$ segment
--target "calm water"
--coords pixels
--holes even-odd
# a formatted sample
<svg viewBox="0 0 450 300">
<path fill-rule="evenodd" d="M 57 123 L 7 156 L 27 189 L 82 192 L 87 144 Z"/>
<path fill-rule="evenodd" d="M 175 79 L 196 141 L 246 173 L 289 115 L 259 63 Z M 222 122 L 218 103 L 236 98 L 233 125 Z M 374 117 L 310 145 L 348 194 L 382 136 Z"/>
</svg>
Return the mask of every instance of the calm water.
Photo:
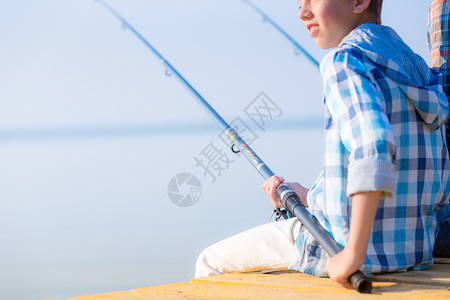
<svg viewBox="0 0 450 300">
<path fill-rule="evenodd" d="M 196 256 L 206 246 L 235 233 L 266 222 L 271 213 L 271 208 L 260 187 L 263 179 L 244 158 L 235 157 L 224 147 L 220 146 L 217 136 L 207 132 L 202 134 L 105 138 L 53 139 L 34 141 L 28 140 L 4 143 L 0 149 L 0 197 L 2 205 L 0 221 L 0 298 L 12 300 L 47 298 L 62 298 L 137 288 L 152 285 L 189 280 L 193 275 Z M 289 179 L 311 184 L 320 170 L 322 143 L 320 127 L 261 133 L 259 139 L 254 142 L 253 147 L 275 172 L 281 174 Z M 202 196 L 195 205 L 185 208 L 176 207 L 168 198 L 167 190 L 170 179 L 181 172 L 189 172 L 197 176 L 202 184 Z M 212 177 L 203 175 L 203 171 L 195 165 L 194 159 L 212 141 L 235 161 L 212 183 Z M 279 141 L 290 138 L 291 148 L 282 148 Z"/>
</svg>

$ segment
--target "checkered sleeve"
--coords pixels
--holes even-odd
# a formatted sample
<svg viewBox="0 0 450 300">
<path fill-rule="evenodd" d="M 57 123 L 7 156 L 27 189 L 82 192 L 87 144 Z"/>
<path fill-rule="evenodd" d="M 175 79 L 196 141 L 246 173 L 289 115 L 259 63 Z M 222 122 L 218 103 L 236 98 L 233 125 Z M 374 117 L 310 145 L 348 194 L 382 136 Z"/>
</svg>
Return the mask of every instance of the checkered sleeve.
<svg viewBox="0 0 450 300">
<path fill-rule="evenodd" d="M 321 68 L 326 97 L 325 104 L 332 118 L 336 122 L 341 142 L 349 153 L 346 195 L 350 196 L 359 192 L 382 190 L 382 198 L 392 197 L 395 189 L 395 166 L 393 162 L 395 151 L 395 145 L 393 129 L 385 112 L 385 108 L 381 100 L 383 96 L 382 91 L 378 91 L 368 65 L 364 61 L 362 51 L 353 47 L 342 47 L 334 52 L 329 53 L 322 62 Z M 330 152 L 325 155 L 338 155 Z"/>
</svg>

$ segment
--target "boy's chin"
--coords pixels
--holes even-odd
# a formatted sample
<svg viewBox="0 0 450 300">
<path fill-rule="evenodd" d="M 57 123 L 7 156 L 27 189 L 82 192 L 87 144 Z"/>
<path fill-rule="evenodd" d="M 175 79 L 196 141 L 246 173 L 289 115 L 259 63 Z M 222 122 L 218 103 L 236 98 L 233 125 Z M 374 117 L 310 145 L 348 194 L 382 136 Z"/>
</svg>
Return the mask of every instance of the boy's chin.
<svg viewBox="0 0 450 300">
<path fill-rule="evenodd" d="M 338 43 L 331 43 L 327 42 L 329 43 L 324 42 L 316 41 L 316 44 L 322 49 L 330 49 L 338 46 L 340 44 Z"/>
<path fill-rule="evenodd" d="M 314 39 L 317 45 L 322 49 L 330 49 L 336 47 L 340 44 L 341 40 L 337 39 L 333 39 L 331 40 L 318 37 Z"/>
<path fill-rule="evenodd" d="M 337 46 L 321 46 L 319 45 L 320 48 L 325 50 L 330 49 L 335 47 Z"/>
</svg>

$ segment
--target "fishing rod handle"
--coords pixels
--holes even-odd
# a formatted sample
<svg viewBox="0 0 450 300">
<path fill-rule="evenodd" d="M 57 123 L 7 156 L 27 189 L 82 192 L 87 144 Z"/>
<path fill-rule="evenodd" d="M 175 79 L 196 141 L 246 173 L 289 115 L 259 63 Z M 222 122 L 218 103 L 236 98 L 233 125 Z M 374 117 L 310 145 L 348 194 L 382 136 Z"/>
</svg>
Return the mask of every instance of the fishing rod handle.
<svg viewBox="0 0 450 300">
<path fill-rule="evenodd" d="M 312 235 L 320 245 L 329 255 L 331 257 L 342 251 L 342 247 L 332 238 L 320 224 L 314 216 L 312 216 L 303 204 L 297 194 L 289 188 L 288 184 L 282 183 L 277 190 L 277 194 L 281 200 L 286 209 L 290 211 L 295 217 L 297 217 L 302 224 Z M 372 285 L 371 280 L 358 270 L 348 278 L 355 290 L 361 293 L 370 293 L 372 289 Z"/>
<path fill-rule="evenodd" d="M 372 287 L 372 283 L 370 279 L 364 275 L 364 273 L 359 270 L 352 274 L 349 278 L 349 280 L 357 292 L 362 293 L 371 293 Z"/>
</svg>

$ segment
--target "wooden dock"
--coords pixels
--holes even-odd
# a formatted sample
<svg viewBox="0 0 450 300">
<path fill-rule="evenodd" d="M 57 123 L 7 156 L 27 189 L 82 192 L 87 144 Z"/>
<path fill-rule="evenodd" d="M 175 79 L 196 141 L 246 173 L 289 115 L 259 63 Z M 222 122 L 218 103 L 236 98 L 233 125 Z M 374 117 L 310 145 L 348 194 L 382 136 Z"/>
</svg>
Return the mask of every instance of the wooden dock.
<svg viewBox="0 0 450 300">
<path fill-rule="evenodd" d="M 268 274 L 246 273 L 237 273 L 225 274 L 189 280 L 191 282 L 182 282 L 142 288 L 135 289 L 130 291 L 122 291 L 72 298 L 68 300 L 131 300 L 176 299 L 273 299 L 281 300 L 288 299 L 372 299 L 376 298 L 391 299 L 450 299 L 450 259 L 437 259 L 432 267 L 424 271 L 413 271 L 402 273 L 391 273 L 372 277 L 374 286 L 372 294 L 360 294 L 353 290 L 347 290 L 326 278 L 319 278 L 297 272 L 276 272 Z"/>
</svg>

